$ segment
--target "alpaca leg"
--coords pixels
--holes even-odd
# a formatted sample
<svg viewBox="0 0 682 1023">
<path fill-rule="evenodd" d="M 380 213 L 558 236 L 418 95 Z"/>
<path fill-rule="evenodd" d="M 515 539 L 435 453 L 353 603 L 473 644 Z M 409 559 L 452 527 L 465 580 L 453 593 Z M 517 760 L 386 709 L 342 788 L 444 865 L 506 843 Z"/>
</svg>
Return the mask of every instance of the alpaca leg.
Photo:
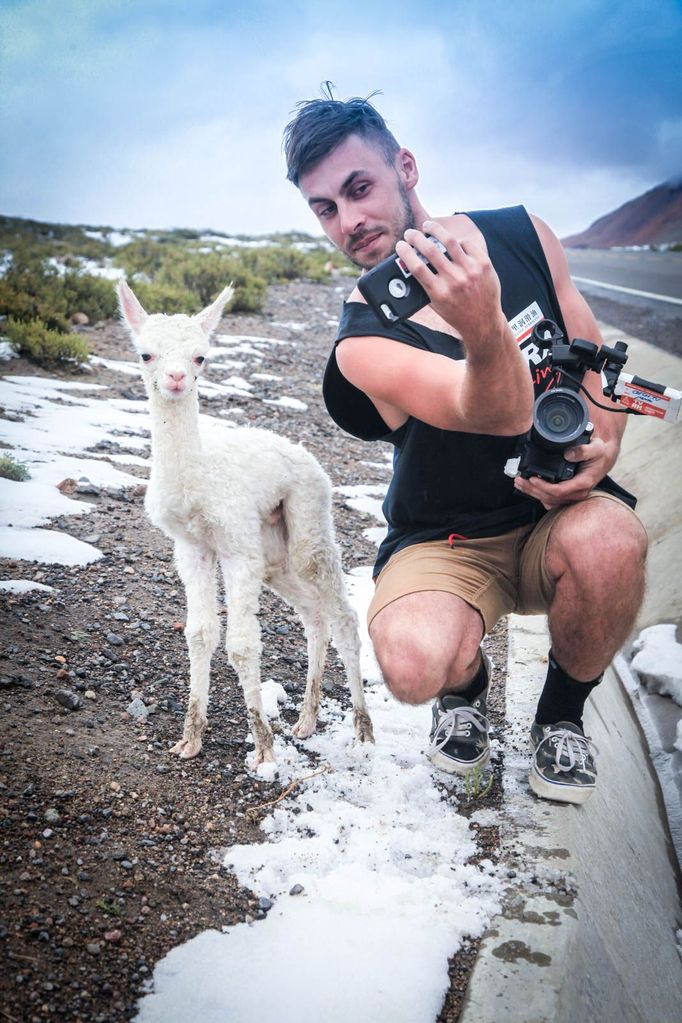
<svg viewBox="0 0 682 1023">
<path fill-rule="evenodd" d="M 288 573 L 280 573 L 269 580 L 269 585 L 288 603 L 294 608 L 303 623 L 307 644 L 307 657 L 308 661 L 305 693 L 298 720 L 291 731 L 293 735 L 302 739 L 309 737 L 315 730 L 319 711 L 321 683 L 330 636 L 329 614 L 317 588 L 308 581 L 303 581 Z"/>
<path fill-rule="evenodd" d="M 226 636 L 226 648 L 230 662 L 238 676 L 244 693 L 248 721 L 255 746 L 255 767 L 265 762 L 274 762 L 272 731 L 263 710 L 260 682 L 260 670 L 262 646 L 260 624 L 257 616 L 264 569 L 260 562 L 249 562 L 234 558 L 221 558 L 228 605 L 228 622 Z"/>
<path fill-rule="evenodd" d="M 360 641 L 357 619 L 346 594 L 340 557 L 336 546 L 331 508 L 331 491 L 329 480 L 319 471 L 310 476 L 307 487 L 301 484 L 286 497 L 284 504 L 284 515 L 287 527 L 290 573 L 315 586 L 319 606 L 328 609 L 335 644 L 343 662 L 350 688 L 354 715 L 355 734 L 359 741 L 374 741 L 372 727 L 365 703 L 360 666 Z"/>
<path fill-rule="evenodd" d="M 217 610 L 216 577 L 216 560 L 213 552 L 186 544 L 177 542 L 175 548 L 175 560 L 178 571 L 185 588 L 187 603 L 187 618 L 185 634 L 190 660 L 190 692 L 188 708 L 184 723 L 183 738 L 170 750 L 183 758 L 191 758 L 198 754 L 202 745 L 202 735 L 206 725 L 211 659 L 219 640 L 219 622 Z"/>
<path fill-rule="evenodd" d="M 333 610 L 332 627 L 334 642 L 343 663 L 351 694 L 355 735 L 359 742 L 374 742 L 373 728 L 365 701 L 360 663 L 360 653 L 361 645 L 357 617 L 347 598 L 340 564 L 334 576 L 332 604 Z"/>
<path fill-rule="evenodd" d="M 331 634 L 328 618 L 322 614 L 318 605 L 314 604 L 310 607 L 300 606 L 296 609 L 303 623 L 307 644 L 307 657 L 308 661 L 305 693 L 298 720 L 291 731 L 293 735 L 302 739 L 309 737 L 315 730 L 319 711 L 322 676 Z"/>
</svg>

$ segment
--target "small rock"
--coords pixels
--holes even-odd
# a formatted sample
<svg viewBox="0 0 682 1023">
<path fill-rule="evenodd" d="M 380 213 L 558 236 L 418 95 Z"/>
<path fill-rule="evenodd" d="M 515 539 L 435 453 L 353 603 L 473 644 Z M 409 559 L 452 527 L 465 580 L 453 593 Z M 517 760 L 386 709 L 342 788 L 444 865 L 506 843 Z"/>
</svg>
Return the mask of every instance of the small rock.
<svg viewBox="0 0 682 1023">
<path fill-rule="evenodd" d="M 90 943 L 86 944 L 86 949 L 89 954 L 95 956 L 99 955 L 101 951 L 101 946 L 95 942 Z"/>
<path fill-rule="evenodd" d="M 97 496 L 100 494 L 100 489 L 96 486 L 87 477 L 83 476 L 76 482 L 75 493 Z"/>
<path fill-rule="evenodd" d="M 105 932 L 104 938 L 108 942 L 112 943 L 116 943 L 120 941 L 122 937 L 122 932 L 117 929 Z"/>
<path fill-rule="evenodd" d="M 76 480 L 72 478 L 66 478 L 57 484 L 57 488 L 62 494 L 69 495 L 75 492 L 77 484 Z"/>
<path fill-rule="evenodd" d="M 89 317 L 83 312 L 79 311 L 72 314 L 70 318 L 70 323 L 75 326 L 84 326 L 90 323 Z"/>
<path fill-rule="evenodd" d="M 260 910 L 267 912 L 273 907 L 273 901 L 266 897 L 260 897 L 258 901 L 258 905 Z"/>
<path fill-rule="evenodd" d="M 289 894 L 291 896 L 295 896 L 303 893 L 305 889 L 301 884 L 296 884 L 290 889 Z"/>
<path fill-rule="evenodd" d="M 84 698 L 88 699 L 89 700 L 94 700 L 98 697 L 97 696 L 96 692 L 90 689 L 84 692 Z"/>
<path fill-rule="evenodd" d="M 45 812 L 44 816 L 46 821 L 50 824 L 54 824 L 58 823 L 60 819 L 60 815 L 56 808 L 48 808 Z"/>
<path fill-rule="evenodd" d="M 133 700 L 126 709 L 127 713 L 135 719 L 139 721 L 143 721 L 147 719 L 149 712 L 147 707 L 142 700 L 138 698 Z"/>
<path fill-rule="evenodd" d="M 55 697 L 60 704 L 67 709 L 73 711 L 80 709 L 82 706 L 82 701 L 79 695 L 71 690 L 61 689 L 56 692 Z"/>
<path fill-rule="evenodd" d="M 121 637 L 116 634 L 112 632 L 108 632 L 106 636 L 106 640 L 110 645 L 115 646 L 123 645 L 124 641 Z"/>
</svg>

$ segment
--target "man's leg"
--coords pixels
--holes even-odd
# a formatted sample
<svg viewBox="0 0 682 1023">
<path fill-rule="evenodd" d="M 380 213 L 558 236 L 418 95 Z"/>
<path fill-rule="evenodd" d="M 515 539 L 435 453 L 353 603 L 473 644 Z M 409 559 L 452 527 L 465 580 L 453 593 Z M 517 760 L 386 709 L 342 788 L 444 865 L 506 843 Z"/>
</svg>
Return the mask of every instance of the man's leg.
<svg viewBox="0 0 682 1023">
<path fill-rule="evenodd" d="M 602 673 L 630 634 L 644 595 L 647 540 L 645 531 L 639 520 L 626 505 L 618 501 L 595 497 L 563 510 L 552 527 L 546 551 L 546 566 L 554 585 L 554 593 L 549 609 L 549 625 L 555 657 L 566 672 L 577 681 L 591 681 Z"/>
<path fill-rule="evenodd" d="M 535 751 L 529 780 L 537 795 L 566 802 L 584 803 L 595 787 L 596 771 L 589 741 L 584 737 L 582 715 L 586 699 L 601 679 L 604 670 L 630 634 L 643 597 L 647 540 L 643 526 L 626 505 L 614 499 L 595 497 L 551 514 L 538 530 L 540 536 L 530 539 L 526 554 L 526 571 L 539 552 L 543 558 L 544 587 L 550 589 L 548 617 L 552 642 L 547 675 L 531 731 L 531 738 Z M 544 548 L 539 547 L 544 532 Z"/>
<path fill-rule="evenodd" d="M 492 664 L 479 648 L 485 632 L 513 607 L 516 598 L 514 556 L 521 541 L 519 530 L 505 536 L 458 542 L 451 548 L 445 541 L 415 545 L 396 553 L 381 573 L 369 611 L 369 631 L 388 689 L 402 702 L 418 704 L 433 700 L 429 755 L 434 765 L 453 773 L 465 773 L 487 761 L 489 750 L 486 702 Z"/>
<path fill-rule="evenodd" d="M 446 692 L 465 689 L 478 672 L 481 664 L 480 645 L 485 631 L 480 613 L 461 598 L 448 592 L 426 591 L 408 594 L 393 601 L 378 612 L 372 621 L 369 630 L 377 659 L 387 686 L 398 701 L 415 704 L 427 702 Z"/>
<path fill-rule="evenodd" d="M 490 754 L 487 713 L 487 694 L 491 671 L 490 661 L 480 648 L 484 630 L 482 616 L 461 598 L 446 592 L 426 591 L 406 595 L 395 600 L 377 613 L 370 626 L 370 634 L 386 684 L 396 698 L 404 702 L 417 704 L 433 700 L 430 736 L 429 757 L 435 766 L 450 773 L 465 774 L 486 764 Z"/>
</svg>

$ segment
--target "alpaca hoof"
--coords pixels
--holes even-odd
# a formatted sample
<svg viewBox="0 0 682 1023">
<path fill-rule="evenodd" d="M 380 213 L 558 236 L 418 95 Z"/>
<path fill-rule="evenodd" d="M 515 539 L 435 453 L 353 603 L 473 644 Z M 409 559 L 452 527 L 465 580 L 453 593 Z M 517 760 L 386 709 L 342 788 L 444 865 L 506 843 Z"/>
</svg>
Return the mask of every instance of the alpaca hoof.
<svg viewBox="0 0 682 1023">
<path fill-rule="evenodd" d="M 255 769 L 265 764 L 275 764 L 276 762 L 272 748 L 264 748 L 256 751 L 254 759 L 252 763 L 252 768 Z"/>
<path fill-rule="evenodd" d="M 302 712 L 297 722 L 292 729 L 292 735 L 300 739 L 306 739 L 314 733 L 316 726 L 316 716 L 310 713 Z"/>
<path fill-rule="evenodd" d="M 363 743 L 368 742 L 375 743 L 372 723 L 370 718 L 366 711 L 354 711 L 354 724 L 356 740 Z"/>
<path fill-rule="evenodd" d="M 200 751 L 202 747 L 202 741 L 200 737 L 192 739 L 183 738 L 171 748 L 170 752 L 178 755 L 183 759 L 187 759 L 195 757 Z"/>
</svg>

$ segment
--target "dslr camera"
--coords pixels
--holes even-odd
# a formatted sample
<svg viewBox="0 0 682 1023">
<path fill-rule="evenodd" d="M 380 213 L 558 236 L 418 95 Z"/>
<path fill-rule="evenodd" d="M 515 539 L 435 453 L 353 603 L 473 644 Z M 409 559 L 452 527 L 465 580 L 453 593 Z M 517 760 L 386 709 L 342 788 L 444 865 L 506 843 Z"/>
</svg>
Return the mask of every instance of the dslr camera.
<svg viewBox="0 0 682 1023">
<path fill-rule="evenodd" d="M 536 324 L 533 331 L 533 339 L 538 348 L 549 352 L 550 363 L 557 376 L 556 384 L 537 398 L 534 405 L 532 428 L 520 439 L 515 458 L 507 460 L 504 471 L 508 476 L 539 477 L 551 483 L 563 482 L 572 478 L 579 466 L 564 459 L 564 452 L 567 448 L 588 443 L 593 431 L 586 402 L 580 392 L 584 392 L 592 403 L 607 411 L 653 416 L 670 422 L 677 419 L 682 399 L 682 394 L 672 388 L 621 372 L 627 358 L 627 343 L 618 340 L 613 348 L 577 338 L 566 344 L 563 333 L 554 321 L 546 319 Z M 624 407 L 615 408 L 596 402 L 583 385 L 583 376 L 589 370 L 602 374 L 602 394 Z"/>
</svg>

